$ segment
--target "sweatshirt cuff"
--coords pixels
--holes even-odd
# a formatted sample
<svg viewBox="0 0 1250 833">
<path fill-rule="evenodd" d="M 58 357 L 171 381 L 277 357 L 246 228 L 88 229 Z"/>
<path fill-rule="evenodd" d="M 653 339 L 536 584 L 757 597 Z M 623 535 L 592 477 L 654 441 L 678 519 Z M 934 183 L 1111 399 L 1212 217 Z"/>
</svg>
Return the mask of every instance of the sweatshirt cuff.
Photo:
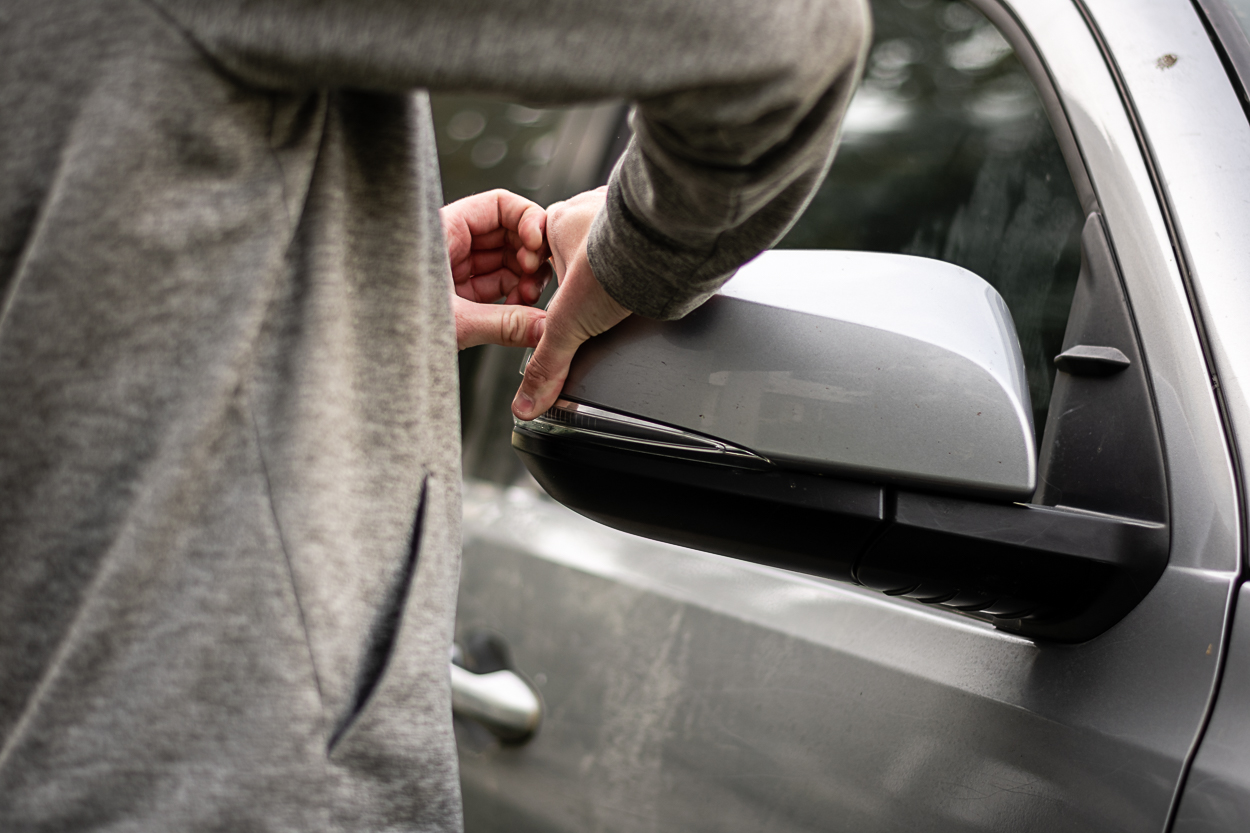
<svg viewBox="0 0 1250 833">
<path fill-rule="evenodd" d="M 678 319 L 695 309 L 714 293 L 736 270 L 706 275 L 711 259 L 707 251 L 693 251 L 641 224 L 626 205 L 618 182 L 614 176 L 609 185 L 605 206 L 596 217 L 587 240 L 587 255 L 594 274 L 609 295 L 624 307 L 641 316 L 659 320 Z"/>
</svg>

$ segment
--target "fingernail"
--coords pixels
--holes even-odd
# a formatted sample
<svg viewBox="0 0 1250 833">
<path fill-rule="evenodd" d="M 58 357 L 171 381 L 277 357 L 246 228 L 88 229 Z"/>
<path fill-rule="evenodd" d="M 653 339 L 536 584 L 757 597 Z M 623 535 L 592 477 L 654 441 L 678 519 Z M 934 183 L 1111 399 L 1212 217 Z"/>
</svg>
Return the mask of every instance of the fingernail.
<svg viewBox="0 0 1250 833">
<path fill-rule="evenodd" d="M 523 418 L 528 417 L 534 406 L 533 400 L 526 394 L 519 392 L 514 399 L 513 408 L 514 413 Z"/>
</svg>

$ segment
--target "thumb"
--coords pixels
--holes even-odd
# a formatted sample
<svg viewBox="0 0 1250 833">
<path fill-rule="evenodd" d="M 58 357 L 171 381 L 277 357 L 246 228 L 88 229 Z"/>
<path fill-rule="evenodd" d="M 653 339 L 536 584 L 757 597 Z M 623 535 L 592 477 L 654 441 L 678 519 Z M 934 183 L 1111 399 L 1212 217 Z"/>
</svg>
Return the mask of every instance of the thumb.
<svg viewBox="0 0 1250 833">
<path fill-rule="evenodd" d="M 474 303 L 458 296 L 452 299 L 458 350 L 483 344 L 495 344 L 511 347 L 532 347 L 538 344 L 544 330 L 546 314 L 544 310 L 519 305 Z"/>
<path fill-rule="evenodd" d="M 593 275 L 583 251 L 565 277 L 565 281 L 551 303 L 540 341 L 525 370 L 524 378 L 512 405 L 512 414 L 523 420 L 531 420 L 552 406 L 562 390 L 572 360 L 579 346 L 590 338 L 606 331 L 628 316 L 630 312 L 610 297 Z"/>
<path fill-rule="evenodd" d="M 524 378 L 512 405 L 513 414 L 524 420 L 533 419 L 552 405 L 563 387 L 573 356 L 586 337 L 572 332 L 562 326 L 545 331 L 524 370 Z"/>
</svg>

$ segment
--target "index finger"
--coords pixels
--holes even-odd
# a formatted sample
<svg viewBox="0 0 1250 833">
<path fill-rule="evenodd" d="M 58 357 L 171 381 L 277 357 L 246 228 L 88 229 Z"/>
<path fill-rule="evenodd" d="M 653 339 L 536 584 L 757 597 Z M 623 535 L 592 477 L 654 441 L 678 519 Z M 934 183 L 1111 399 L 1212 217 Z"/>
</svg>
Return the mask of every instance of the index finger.
<svg viewBox="0 0 1250 833">
<path fill-rule="evenodd" d="M 546 212 L 536 204 L 532 204 L 523 211 L 517 222 L 516 230 L 524 247 L 543 256 L 545 247 Z"/>
<path fill-rule="evenodd" d="M 483 234 L 502 228 L 518 232 L 524 245 L 536 251 L 542 246 L 546 212 L 531 200 L 503 189 L 497 189 L 479 196 L 483 198 L 482 212 L 472 211 L 468 218 L 471 232 L 475 235 Z M 494 216 L 489 215 L 492 208 Z"/>
<path fill-rule="evenodd" d="M 531 200 L 503 189 L 496 189 L 463 198 L 445 206 L 442 213 L 449 215 L 449 219 L 462 223 L 473 236 L 487 234 L 501 228 L 515 231 L 519 229 L 526 214 L 531 213 L 532 217 L 526 218 L 527 227 L 536 226 L 540 231 L 545 221 L 545 211 Z"/>
<path fill-rule="evenodd" d="M 548 256 L 545 236 L 547 215 L 545 210 L 530 200 L 503 189 L 497 189 L 481 196 L 485 198 L 481 213 L 471 212 L 468 217 L 470 231 L 473 236 L 490 233 L 500 229 L 516 234 L 522 247 L 536 254 L 534 267 Z M 493 208 L 493 216 L 489 216 Z"/>
</svg>

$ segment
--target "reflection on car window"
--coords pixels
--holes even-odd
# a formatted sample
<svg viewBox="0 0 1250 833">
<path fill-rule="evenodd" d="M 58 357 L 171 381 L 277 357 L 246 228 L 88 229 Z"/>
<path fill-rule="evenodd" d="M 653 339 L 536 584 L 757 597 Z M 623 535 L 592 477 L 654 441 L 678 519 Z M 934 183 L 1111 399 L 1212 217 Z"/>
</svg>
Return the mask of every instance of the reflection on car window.
<svg viewBox="0 0 1250 833">
<path fill-rule="evenodd" d="M 942 259 L 969 269 L 996 286 L 1011 310 L 1021 342 L 1039 435 L 1044 424 L 1054 375 L 1053 356 L 1059 352 L 1079 268 L 1079 240 L 1084 215 L 1058 145 L 1030 78 L 1006 41 L 981 14 L 963 3 L 949 0 L 873 0 L 875 38 L 864 81 L 846 117 L 841 150 L 811 206 L 780 245 L 785 248 L 837 248 L 902 253 Z"/>
<path fill-rule="evenodd" d="M 450 202 L 465 196 L 499 187 L 533 198 L 547 182 L 548 167 L 555 153 L 562 110 L 539 109 L 479 97 L 432 95 L 431 101 L 445 200 Z"/>
</svg>

